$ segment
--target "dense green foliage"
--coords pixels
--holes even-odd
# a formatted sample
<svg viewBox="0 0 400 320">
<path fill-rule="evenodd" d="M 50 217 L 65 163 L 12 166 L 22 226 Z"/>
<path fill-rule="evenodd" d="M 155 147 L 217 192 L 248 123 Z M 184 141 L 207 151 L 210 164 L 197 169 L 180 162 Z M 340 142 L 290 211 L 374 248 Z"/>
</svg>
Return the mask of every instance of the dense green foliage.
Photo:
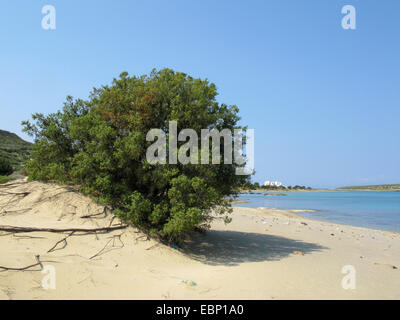
<svg viewBox="0 0 400 320">
<path fill-rule="evenodd" d="M 5 176 L 6 176 L 10 175 L 13 171 L 13 169 L 9 160 L 5 158 L 0 157 L 0 175 Z"/>
<path fill-rule="evenodd" d="M 30 152 L 32 144 L 23 140 L 15 134 L 4 130 L 0 130 L 0 157 L 9 161 L 14 169 L 14 170 L 18 170 L 22 168 L 25 161 L 29 159 Z"/>
<path fill-rule="evenodd" d="M 193 128 L 200 138 L 200 130 L 205 128 L 222 130 L 239 128 L 238 107 L 219 104 L 216 100 L 217 91 L 214 84 L 210 84 L 207 80 L 195 79 L 185 74 L 166 69 L 157 72 L 153 71 L 149 76 L 129 77 L 127 73 L 123 73 L 108 86 L 94 89 L 88 101 L 76 100 L 68 97 L 62 111 L 45 116 L 41 114 L 33 114 L 34 123 L 27 121 L 23 122 L 24 130 L 35 137 L 31 160 L 26 164 L 30 179 L 78 184 L 83 192 L 94 195 L 104 203 L 112 205 L 119 217 L 132 223 L 151 234 L 160 236 L 164 239 L 177 241 L 198 227 L 207 227 L 212 219 L 211 210 L 226 217 L 231 210 L 229 202 L 226 197 L 235 193 L 246 177 L 235 175 L 236 164 L 202 165 L 162 164 L 150 165 L 146 159 L 146 150 L 153 142 L 146 142 L 146 135 L 150 129 L 156 128 L 161 129 L 168 134 L 168 121 L 176 120 L 178 124 L 178 132 L 185 128 Z M 185 143 L 179 142 L 178 147 Z"/>
</svg>

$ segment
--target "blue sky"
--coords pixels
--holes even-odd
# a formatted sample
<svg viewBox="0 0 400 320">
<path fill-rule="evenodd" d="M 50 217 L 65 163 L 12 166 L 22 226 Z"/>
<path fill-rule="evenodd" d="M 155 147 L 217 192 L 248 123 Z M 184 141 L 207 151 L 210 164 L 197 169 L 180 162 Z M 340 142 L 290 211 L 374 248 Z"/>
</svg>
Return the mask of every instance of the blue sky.
<svg viewBox="0 0 400 320">
<path fill-rule="evenodd" d="M 255 181 L 280 180 L 286 184 L 298 184 L 316 187 L 332 187 L 346 185 L 400 183 L 400 18 L 400 1 L 353 0 L 339 1 L 334 0 L 224 1 L 147 0 L 143 1 L 99 1 L 52 0 L 40 1 L 2 0 L 0 4 L 0 129 L 9 130 L 27 138 L 21 131 L 20 122 L 35 112 L 49 113 L 60 109 L 67 95 L 85 99 L 93 87 L 108 83 L 123 71 L 138 75 L 148 73 L 153 68 L 170 68 L 187 73 L 195 77 L 207 78 L 219 88 L 219 101 L 239 106 L 243 124 L 255 129 Z M 341 26 L 341 8 L 348 3 L 356 8 L 357 30 L 344 30 Z M 41 29 L 42 7 L 48 4 L 56 6 L 56 30 Z"/>
</svg>

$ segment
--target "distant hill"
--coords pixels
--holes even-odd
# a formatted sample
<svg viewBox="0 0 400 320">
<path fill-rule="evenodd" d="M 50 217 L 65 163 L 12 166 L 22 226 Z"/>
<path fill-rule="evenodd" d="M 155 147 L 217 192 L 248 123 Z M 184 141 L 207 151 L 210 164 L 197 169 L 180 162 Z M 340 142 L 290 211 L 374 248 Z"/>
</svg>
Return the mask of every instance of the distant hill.
<svg viewBox="0 0 400 320">
<path fill-rule="evenodd" d="M 400 191 L 400 184 L 387 184 L 383 185 L 374 185 L 356 186 L 352 186 L 337 188 L 339 190 L 361 190 L 380 191 Z"/>
<path fill-rule="evenodd" d="M 14 169 L 17 170 L 21 169 L 24 162 L 29 159 L 30 152 L 32 147 L 32 143 L 25 141 L 15 134 L 4 130 L 0 130 L 0 157 L 4 157 L 10 161 Z"/>
</svg>

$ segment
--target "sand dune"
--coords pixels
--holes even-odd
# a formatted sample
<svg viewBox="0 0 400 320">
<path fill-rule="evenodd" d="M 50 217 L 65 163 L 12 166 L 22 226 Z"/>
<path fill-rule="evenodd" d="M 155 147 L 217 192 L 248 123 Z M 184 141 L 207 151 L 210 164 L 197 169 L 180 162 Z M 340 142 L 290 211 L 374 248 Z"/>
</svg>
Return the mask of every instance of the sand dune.
<svg viewBox="0 0 400 320">
<path fill-rule="evenodd" d="M 133 227 L 107 232 L 0 232 L 0 267 L 22 268 L 37 263 L 36 255 L 43 266 L 54 267 L 56 289 L 44 289 L 42 282 L 46 274 L 42 273 L 40 265 L 21 271 L 0 270 L 0 299 L 400 299 L 400 234 L 339 225 L 301 218 L 291 211 L 242 208 L 234 208 L 233 223 L 226 225 L 219 219 L 215 220 L 210 231 L 196 235 L 177 249 L 160 244 L 148 238 Z M 52 184 L 19 181 L 0 186 L 0 225 L 24 227 L 71 228 L 83 228 L 87 229 L 121 225 L 110 212 L 72 189 Z M 356 272 L 356 288 L 344 290 L 342 286 L 342 268 L 347 265 L 353 266 Z"/>
</svg>

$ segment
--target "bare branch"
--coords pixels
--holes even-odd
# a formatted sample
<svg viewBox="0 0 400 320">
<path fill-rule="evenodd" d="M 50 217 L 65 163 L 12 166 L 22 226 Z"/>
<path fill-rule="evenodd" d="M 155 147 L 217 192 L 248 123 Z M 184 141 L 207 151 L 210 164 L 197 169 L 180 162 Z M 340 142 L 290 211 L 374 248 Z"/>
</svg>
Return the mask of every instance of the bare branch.
<svg viewBox="0 0 400 320">
<path fill-rule="evenodd" d="M 128 225 L 121 225 L 105 227 L 93 228 L 66 228 L 62 229 L 50 228 L 44 228 L 26 227 L 10 226 L 4 225 L 0 225 L 0 231 L 17 232 L 49 232 L 60 233 L 73 231 L 76 232 L 88 232 L 109 231 L 121 229 L 124 229 L 128 227 Z"/>
<path fill-rule="evenodd" d="M 0 266 L 0 269 L 11 271 L 25 271 L 36 266 L 40 266 L 40 270 L 44 269 L 43 268 L 42 262 L 40 261 L 40 257 L 41 256 L 37 255 L 35 257 L 37 261 L 37 263 L 23 267 L 17 268 L 19 267 L 8 267 Z M 33 270 L 36 271 L 40 271 L 38 270 Z"/>
<path fill-rule="evenodd" d="M 112 236 L 108 242 L 106 244 L 101 250 L 91 257 L 88 259 L 93 259 L 93 258 L 98 256 L 108 251 L 105 251 L 105 250 L 110 242 L 113 241 L 111 248 L 111 249 L 107 250 L 109 251 L 113 250 L 112 248 L 118 249 L 119 248 L 123 248 L 124 246 L 124 244 L 122 240 L 121 241 L 121 237 L 123 234 L 122 232 L 121 234 Z M 117 247 L 116 245 L 115 247 L 115 240 L 117 237 L 122 245 L 122 246 Z"/>
<path fill-rule="evenodd" d="M 67 242 L 66 239 L 73 235 L 75 231 L 72 231 L 71 233 L 62 239 L 56 242 L 54 246 L 47 251 L 47 253 L 49 253 L 53 251 L 55 251 L 55 249 L 58 245 L 59 243 L 64 242 L 64 246 L 61 248 L 57 250 L 60 250 L 66 247 L 67 246 Z"/>
</svg>

